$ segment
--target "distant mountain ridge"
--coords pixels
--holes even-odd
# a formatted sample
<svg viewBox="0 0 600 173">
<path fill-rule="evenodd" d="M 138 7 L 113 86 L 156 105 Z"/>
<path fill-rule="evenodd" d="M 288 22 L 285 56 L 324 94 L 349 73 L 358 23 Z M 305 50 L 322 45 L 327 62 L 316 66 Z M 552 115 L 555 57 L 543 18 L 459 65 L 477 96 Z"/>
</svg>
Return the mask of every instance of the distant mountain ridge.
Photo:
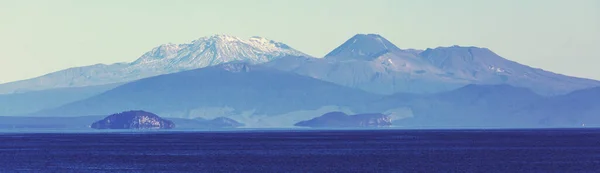
<svg viewBox="0 0 600 173">
<path fill-rule="evenodd" d="M 146 78 L 125 84 L 98 95 L 52 109 L 44 110 L 31 116 L 67 116 L 100 115 L 127 110 L 144 110 L 151 111 L 166 117 L 193 118 L 199 117 L 212 118 L 209 116 L 224 116 L 229 118 L 233 117 L 245 124 L 249 121 L 267 119 L 272 116 L 277 116 L 298 111 L 308 111 L 317 110 L 327 106 L 337 106 L 347 108 L 359 113 L 365 102 L 379 99 L 381 96 L 356 89 L 346 87 L 304 76 L 288 72 L 281 71 L 260 65 L 254 65 L 247 63 L 227 63 L 214 66 L 187 71 Z"/>
<path fill-rule="evenodd" d="M 286 57 L 266 63 L 267 65 L 281 70 L 294 72 L 303 75 L 335 83 L 341 85 L 364 90 L 370 92 L 380 94 L 391 94 L 399 92 L 424 93 L 431 93 L 450 90 L 465 85 L 466 81 L 457 80 L 450 77 L 444 76 L 445 72 L 423 60 L 418 57 L 420 51 L 416 50 L 402 50 L 394 45 L 386 39 L 379 35 L 373 34 L 366 35 L 362 34 L 358 34 L 350 39 L 323 58 L 318 59 L 314 58 L 290 57 Z"/>
<path fill-rule="evenodd" d="M 77 87 L 53 89 L 11 94 L 0 94 L 0 116 L 16 116 L 28 114 L 36 112 L 40 110 L 58 107 L 72 102 L 88 98 L 114 88 L 121 84 L 108 84 L 106 85 L 102 85 L 83 87 Z"/>
<path fill-rule="evenodd" d="M 370 112 L 385 112 L 392 113 L 399 108 L 409 110 L 407 115 L 402 115 L 394 121 L 394 125 L 401 127 L 435 127 L 442 128 L 481 127 L 502 127 L 507 128 L 542 127 L 545 125 L 540 123 L 544 116 L 518 115 L 517 112 L 531 104 L 545 100 L 547 98 L 537 94 L 526 88 L 516 87 L 504 84 L 496 85 L 483 85 L 472 84 L 450 91 L 433 94 L 397 94 L 388 96 L 378 101 L 369 103 Z"/>
<path fill-rule="evenodd" d="M 357 34 L 322 58 L 314 58 L 295 50 L 284 44 L 258 37 L 253 37 L 246 40 L 235 37 L 220 35 L 202 38 L 187 44 L 168 44 L 162 45 L 145 54 L 134 62 L 73 68 L 30 80 L 0 85 L 0 89 L 19 90 L 26 93 L 0 95 L 0 102 L 9 103 L 0 106 L 0 114 L 7 112 L 29 113 L 33 116 L 70 116 L 103 115 L 126 110 L 148 110 L 167 117 L 202 118 L 228 117 L 242 122 L 248 127 L 288 127 L 301 120 L 306 120 L 328 112 L 346 112 L 350 114 L 377 113 L 389 115 L 395 120 L 410 124 L 446 125 L 450 124 L 476 126 L 499 124 L 520 127 L 540 124 L 541 119 L 549 124 L 594 122 L 592 114 L 596 114 L 594 99 L 589 97 L 598 96 L 596 92 L 584 92 L 591 88 L 600 86 L 599 81 L 566 76 L 534 68 L 505 59 L 486 48 L 453 46 L 418 50 L 399 48 L 378 34 Z M 109 83 L 115 81 L 127 81 L 115 88 L 94 88 L 100 83 Z M 79 97 L 67 97 L 54 100 L 47 98 L 62 94 L 82 95 Z M 70 87 L 56 90 L 31 91 L 45 87 Z M 586 114 L 569 117 L 569 113 Z M 511 119 L 524 120 L 515 124 Z M 90 85 L 78 88 L 68 86 Z"/>
<path fill-rule="evenodd" d="M 506 84 L 494 85 L 485 85 L 471 84 L 455 90 L 433 94 L 398 94 L 387 96 L 382 99 L 368 104 L 369 112 L 393 112 L 401 108 L 407 110 L 404 115 L 394 121 L 395 126 L 411 128 L 461 128 L 465 127 L 488 128 L 512 128 L 567 127 L 571 128 L 578 127 L 600 127 L 600 87 L 578 90 L 565 95 L 555 96 L 541 96 L 526 88 L 510 86 Z"/>
<path fill-rule="evenodd" d="M 565 94 L 577 90 L 591 87 L 600 86 L 600 82 L 593 80 L 567 76 L 550 72 L 520 64 L 516 62 L 508 60 L 486 48 L 453 46 L 451 47 L 440 47 L 433 49 L 427 49 L 419 54 L 420 57 L 431 64 L 441 69 L 449 76 L 459 79 L 465 80 L 472 84 L 508 84 L 513 86 L 529 88 L 535 92 L 544 95 L 556 95 Z"/>
<path fill-rule="evenodd" d="M 342 112 L 330 112 L 321 116 L 308 120 L 299 122 L 294 125 L 296 126 L 318 128 L 367 128 L 388 127 L 392 125 L 392 121 L 390 117 L 386 115 L 378 113 L 371 113 L 352 115 L 348 115 Z"/>
<path fill-rule="evenodd" d="M 329 53 L 323 58 L 315 58 L 296 50 L 285 44 L 260 37 L 253 37 L 246 39 L 224 35 L 204 37 L 187 44 L 163 44 L 144 54 L 134 62 L 105 65 L 101 64 L 89 66 L 71 68 L 31 79 L 3 84 L 0 84 L 0 94 L 25 92 L 57 88 L 89 86 L 127 82 L 148 77 L 216 65 L 228 62 L 245 62 L 253 64 L 266 63 L 271 67 L 281 70 L 294 72 L 303 75 L 379 94 L 391 94 L 400 92 L 417 93 L 433 93 L 452 90 L 468 84 L 507 84 L 531 89 L 535 92 L 544 95 L 558 95 L 585 88 L 600 86 L 600 81 L 566 76 L 523 65 L 503 58 L 486 48 L 456 46 L 431 48 L 425 50 L 401 49 L 379 34 L 357 34 Z"/>
<path fill-rule="evenodd" d="M 390 94 L 402 92 L 407 93 L 433 93 L 453 90 L 469 84 L 481 84 L 485 85 L 504 84 L 528 88 L 539 94 L 546 95 L 558 95 L 585 88 L 600 86 L 600 81 L 567 76 L 534 68 L 503 58 L 486 48 L 453 46 L 449 47 L 441 47 L 423 50 L 400 49 L 378 34 L 357 34 L 340 46 L 329 53 L 323 59 L 293 57 L 286 57 L 266 63 L 281 70 L 289 71 L 342 85 L 380 94 Z"/>
<path fill-rule="evenodd" d="M 580 127 L 584 127 L 588 126 L 593 127 L 600 127 L 600 87 L 596 87 L 592 88 L 584 89 L 569 93 L 569 94 L 551 97 L 547 99 L 524 106 L 515 113 L 518 116 L 524 116 L 545 117 L 539 122 L 543 124 L 555 126 Z"/>
<path fill-rule="evenodd" d="M 237 119 L 255 124 L 251 127 L 289 127 L 290 123 L 303 126 L 301 122 L 329 112 L 310 111 L 322 106 L 333 105 L 348 107 L 344 112 L 350 112 L 354 114 L 375 113 L 372 115 L 385 115 L 385 121 L 378 122 L 393 123 L 395 127 L 409 128 L 517 128 L 580 127 L 585 126 L 600 127 L 600 87 L 576 91 L 566 95 L 547 97 L 539 95 L 526 88 L 510 86 L 506 84 L 494 85 L 485 85 L 471 84 L 451 91 L 433 94 L 416 94 L 400 93 L 388 96 L 375 96 L 361 91 L 320 82 L 310 78 L 285 78 L 291 81 L 298 81 L 298 84 L 281 81 L 270 88 L 259 84 L 265 81 L 258 80 L 272 74 L 272 69 L 238 64 L 224 64 L 218 66 L 166 75 L 145 79 L 153 82 L 140 81 L 125 85 L 95 97 L 58 108 L 41 112 L 37 116 L 45 115 L 54 116 L 58 115 L 77 116 L 99 114 L 103 111 L 118 110 L 132 108 L 146 108 L 166 113 L 167 117 L 224 117 Z M 325 118 L 317 118 L 310 126 L 321 123 L 330 124 L 323 126 L 332 127 L 340 123 L 350 123 L 346 116 L 329 116 Z M 228 74 L 205 84 L 195 82 L 203 76 L 210 76 L 217 71 Z M 171 83 L 181 87 L 171 88 L 155 85 L 147 85 L 152 83 Z M 260 122 L 269 122 L 264 126 L 260 126 Z M 332 111 L 340 113 L 341 109 L 336 109 Z M 140 86 L 154 86 L 145 89 Z M 201 113 L 212 109 L 217 111 Z M 261 70 L 266 73 L 254 73 Z M 249 79 L 244 82 L 239 79 Z M 262 89 L 270 91 L 264 93 Z M 190 90 L 195 87 L 199 90 Z M 309 85 L 297 85 L 303 83 Z M 229 86 L 224 88 L 219 86 Z"/>
<path fill-rule="evenodd" d="M 144 54 L 134 62 L 128 63 L 119 63 L 108 65 L 100 64 L 89 66 L 70 68 L 35 78 L 3 84 L 0 84 L 0 94 L 70 87 L 78 87 L 127 82 L 148 77 L 182 71 L 205 67 L 233 61 L 241 61 L 254 64 L 267 62 L 285 56 L 309 56 L 292 48 L 285 44 L 260 37 L 253 37 L 246 39 L 225 35 L 215 35 L 208 37 L 204 37 L 187 44 L 167 44 L 161 45 Z"/>
</svg>

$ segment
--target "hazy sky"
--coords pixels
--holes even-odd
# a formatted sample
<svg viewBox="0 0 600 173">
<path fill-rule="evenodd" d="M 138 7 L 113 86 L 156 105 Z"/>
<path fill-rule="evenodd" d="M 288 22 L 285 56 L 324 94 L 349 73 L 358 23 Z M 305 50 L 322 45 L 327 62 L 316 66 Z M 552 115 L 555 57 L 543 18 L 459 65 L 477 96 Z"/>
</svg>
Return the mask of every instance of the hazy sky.
<svg viewBox="0 0 600 173">
<path fill-rule="evenodd" d="M 286 43 L 294 48 L 314 56 L 321 57 L 357 33 L 379 33 L 401 48 L 419 48 L 458 45 L 487 47 L 504 57 L 528 65 L 570 75 L 600 79 L 600 0 L 398 0 L 229 0 L 49 0 L 0 0 L 0 83 L 29 78 L 70 67 L 102 63 L 131 62 L 157 45 L 168 43 L 186 43 L 197 38 L 217 34 L 226 34 L 241 37 L 260 36 Z"/>
</svg>

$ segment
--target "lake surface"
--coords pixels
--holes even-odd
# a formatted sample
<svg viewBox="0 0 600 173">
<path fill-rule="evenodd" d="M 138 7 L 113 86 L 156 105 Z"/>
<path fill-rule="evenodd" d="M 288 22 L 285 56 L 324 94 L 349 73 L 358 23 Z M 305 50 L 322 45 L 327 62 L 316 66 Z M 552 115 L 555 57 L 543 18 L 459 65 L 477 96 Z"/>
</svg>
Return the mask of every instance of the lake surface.
<svg viewBox="0 0 600 173">
<path fill-rule="evenodd" d="M 0 172 L 596 172 L 600 170 L 600 129 L 539 129 L 537 130 L 391 130 L 281 131 L 182 132 L 106 133 L 6 133 L 0 134 Z"/>
</svg>

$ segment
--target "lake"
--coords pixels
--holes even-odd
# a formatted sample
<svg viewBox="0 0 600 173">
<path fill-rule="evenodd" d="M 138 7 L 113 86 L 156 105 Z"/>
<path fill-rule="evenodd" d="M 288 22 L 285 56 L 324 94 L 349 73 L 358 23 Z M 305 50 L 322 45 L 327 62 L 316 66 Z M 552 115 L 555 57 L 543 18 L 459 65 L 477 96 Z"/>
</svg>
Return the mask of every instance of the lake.
<svg viewBox="0 0 600 173">
<path fill-rule="evenodd" d="M 600 129 L 531 129 L 529 130 L 293 130 L 262 130 L 210 132 L 204 131 L 189 132 L 181 131 L 152 132 L 70 133 L 30 133 L 7 132 L 0 134 L 0 172 L 595 172 L 600 170 Z"/>
</svg>

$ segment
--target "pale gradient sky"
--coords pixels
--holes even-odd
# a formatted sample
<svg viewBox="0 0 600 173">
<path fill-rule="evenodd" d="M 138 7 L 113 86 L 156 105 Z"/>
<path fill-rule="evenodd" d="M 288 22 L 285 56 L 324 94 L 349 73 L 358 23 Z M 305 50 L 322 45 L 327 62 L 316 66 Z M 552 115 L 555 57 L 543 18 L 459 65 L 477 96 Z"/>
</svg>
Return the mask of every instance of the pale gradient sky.
<svg viewBox="0 0 600 173">
<path fill-rule="evenodd" d="M 154 47 L 166 43 L 186 43 L 197 38 L 217 34 L 226 34 L 241 37 L 260 36 L 286 43 L 294 48 L 314 56 L 321 57 L 357 33 L 379 33 L 401 48 L 411 48 L 424 49 L 430 47 L 458 45 L 487 47 L 504 57 L 524 64 L 560 73 L 582 77 L 600 79 L 600 0 L 397 0 L 238 0 L 31 0 L 0 0 L 0 83 L 34 77 L 70 67 L 102 63 L 131 62 Z"/>
</svg>

